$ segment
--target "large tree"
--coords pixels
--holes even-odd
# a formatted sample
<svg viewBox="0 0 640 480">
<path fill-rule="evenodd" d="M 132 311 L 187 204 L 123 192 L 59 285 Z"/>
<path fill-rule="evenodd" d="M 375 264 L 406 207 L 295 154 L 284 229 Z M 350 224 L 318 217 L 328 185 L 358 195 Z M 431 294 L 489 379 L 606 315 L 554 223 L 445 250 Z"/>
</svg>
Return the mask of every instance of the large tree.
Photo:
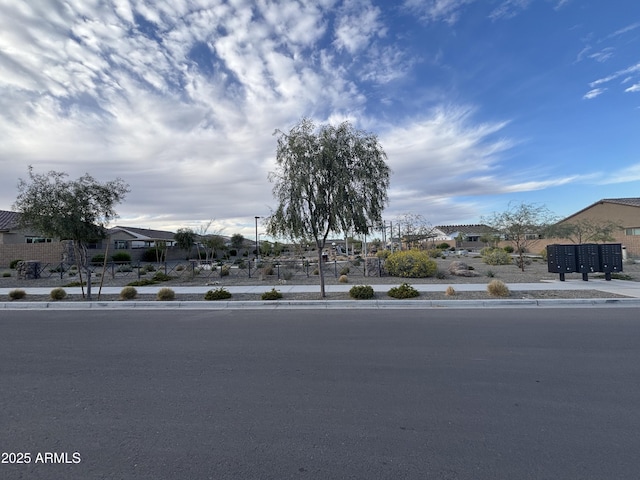
<svg viewBox="0 0 640 480">
<path fill-rule="evenodd" d="M 330 233 L 342 233 L 367 234 L 372 226 L 381 222 L 389 185 L 390 170 L 386 163 L 386 155 L 376 135 L 355 129 L 350 123 L 344 122 L 337 126 L 327 125 L 316 126 L 310 119 L 303 119 L 287 133 L 277 130 L 276 170 L 269 174 L 269 179 L 274 183 L 273 194 L 279 205 L 267 220 L 267 231 L 270 235 L 287 237 L 291 239 L 311 238 L 317 246 L 321 295 L 325 297 L 324 275 L 322 265 L 322 253 Z"/>
<path fill-rule="evenodd" d="M 538 239 L 546 234 L 556 219 L 552 213 L 543 205 L 521 203 L 519 204 L 510 203 L 505 211 L 494 213 L 488 217 L 481 219 L 484 223 L 497 232 L 506 240 L 513 244 L 517 256 L 517 263 L 521 270 L 525 270 L 524 254 L 527 250 L 527 246 L 533 241 Z"/>
<path fill-rule="evenodd" d="M 111 220 L 117 217 L 115 206 L 123 201 L 130 187 L 121 179 L 100 183 L 87 173 L 76 180 L 69 180 L 66 173 L 53 171 L 43 174 L 34 173 L 33 168 L 29 165 L 28 172 L 29 179 L 20 179 L 18 185 L 18 195 L 13 208 L 21 214 L 21 222 L 23 226 L 34 229 L 44 235 L 73 242 L 77 265 L 80 269 L 84 268 L 87 273 L 87 290 L 89 299 L 91 299 L 89 262 L 87 256 L 87 243 L 106 238 L 107 234 L 106 227 Z"/>
</svg>

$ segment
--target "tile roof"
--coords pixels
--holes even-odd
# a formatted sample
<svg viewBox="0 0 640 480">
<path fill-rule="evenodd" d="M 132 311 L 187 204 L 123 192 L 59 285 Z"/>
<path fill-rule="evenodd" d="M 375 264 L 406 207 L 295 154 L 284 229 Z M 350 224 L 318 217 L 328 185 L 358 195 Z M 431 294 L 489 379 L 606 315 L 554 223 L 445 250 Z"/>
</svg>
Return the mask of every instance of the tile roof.
<svg viewBox="0 0 640 480">
<path fill-rule="evenodd" d="M 20 214 L 16 212 L 10 211 L 0 210 L 0 231 L 5 231 L 9 230 L 18 226 L 18 222 Z"/>
<path fill-rule="evenodd" d="M 598 203 L 602 203 L 600 202 L 608 203 L 612 203 L 630 206 L 639 207 L 640 207 L 640 198 L 615 198 L 613 199 L 603 199 L 599 202 L 595 202 Z"/>
<path fill-rule="evenodd" d="M 133 227 L 120 226 L 116 226 L 108 230 L 110 234 L 117 230 L 124 231 L 130 234 L 139 239 L 162 240 L 174 240 L 174 232 L 141 228 Z"/>
<path fill-rule="evenodd" d="M 448 235 L 453 233 L 472 234 L 480 234 L 489 233 L 493 231 L 489 226 L 482 224 L 475 224 L 471 225 L 456 225 L 436 226 L 435 228 L 439 229 L 444 233 Z"/>
</svg>

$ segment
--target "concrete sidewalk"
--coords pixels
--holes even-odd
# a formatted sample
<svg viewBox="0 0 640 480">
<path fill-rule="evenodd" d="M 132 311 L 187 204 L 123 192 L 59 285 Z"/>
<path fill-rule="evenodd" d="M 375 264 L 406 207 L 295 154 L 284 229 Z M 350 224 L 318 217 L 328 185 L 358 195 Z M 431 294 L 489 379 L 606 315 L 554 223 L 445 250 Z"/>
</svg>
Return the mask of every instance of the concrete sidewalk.
<svg viewBox="0 0 640 480">
<path fill-rule="evenodd" d="M 94 286 L 92 290 L 93 302 L 0 302 L 0 310 L 25 309 L 29 308 L 44 309 L 74 309 L 109 308 L 116 309 L 143 308 L 156 309 L 161 308 L 226 309 L 241 308 L 444 308 L 514 307 L 537 306 L 620 306 L 640 307 L 640 282 L 595 279 L 590 281 L 572 280 L 563 282 L 556 280 L 534 283 L 511 283 L 507 285 L 512 292 L 525 291 L 549 291 L 594 290 L 626 296 L 631 298 L 568 299 L 498 299 L 476 300 L 398 300 L 392 299 L 360 301 L 356 300 L 286 300 L 286 293 L 319 292 L 319 285 L 260 285 L 238 286 L 209 285 L 195 286 L 171 286 L 178 298 L 173 302 L 143 301 L 110 302 L 97 300 L 98 288 Z M 232 294 L 254 294 L 259 295 L 273 288 L 283 293 L 285 299 L 277 301 L 203 301 L 180 301 L 178 296 L 185 294 L 204 295 L 207 291 L 222 287 Z M 454 284 L 456 292 L 486 291 L 487 283 Z M 411 284 L 419 292 L 444 292 L 447 286 L 440 284 Z M 53 288 L 47 287 L 19 287 L 29 295 L 48 295 Z M 348 292 L 353 284 L 325 285 L 326 293 Z M 164 285 L 136 287 L 139 295 L 155 295 Z M 384 293 L 397 284 L 371 284 L 375 292 Z M 101 293 L 105 295 L 118 295 L 123 287 L 103 287 Z M 64 289 L 70 295 L 81 295 L 81 290 L 78 286 Z M 13 288 L 0 288 L 0 296 L 7 296 Z"/>
</svg>

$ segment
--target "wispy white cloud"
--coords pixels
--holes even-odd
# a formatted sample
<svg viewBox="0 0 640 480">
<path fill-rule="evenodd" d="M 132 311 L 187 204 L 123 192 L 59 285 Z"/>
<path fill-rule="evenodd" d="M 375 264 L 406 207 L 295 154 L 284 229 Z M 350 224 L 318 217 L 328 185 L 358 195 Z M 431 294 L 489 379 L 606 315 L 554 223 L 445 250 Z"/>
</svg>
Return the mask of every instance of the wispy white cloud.
<svg viewBox="0 0 640 480">
<path fill-rule="evenodd" d="M 531 4 L 533 0 L 503 0 L 502 3 L 489 14 L 489 18 L 494 20 L 505 19 L 513 18 L 527 8 Z"/>
<path fill-rule="evenodd" d="M 637 83 L 631 86 L 626 89 L 625 88 L 625 92 L 631 93 L 632 92 L 640 92 L 640 83 Z"/>
<path fill-rule="evenodd" d="M 604 93 L 607 90 L 602 88 L 597 88 L 591 90 L 584 95 L 583 98 L 588 100 L 593 99 L 599 96 Z"/>
<path fill-rule="evenodd" d="M 619 170 L 603 174 L 597 184 L 605 185 L 612 184 L 616 184 L 640 181 L 640 163 L 636 163 L 628 167 L 623 168 Z"/>
<path fill-rule="evenodd" d="M 416 14 L 425 21 L 430 22 L 435 22 L 442 21 L 453 25 L 459 18 L 463 11 L 465 6 L 474 2 L 474 0 L 404 0 L 403 5 L 404 8 Z"/>
</svg>

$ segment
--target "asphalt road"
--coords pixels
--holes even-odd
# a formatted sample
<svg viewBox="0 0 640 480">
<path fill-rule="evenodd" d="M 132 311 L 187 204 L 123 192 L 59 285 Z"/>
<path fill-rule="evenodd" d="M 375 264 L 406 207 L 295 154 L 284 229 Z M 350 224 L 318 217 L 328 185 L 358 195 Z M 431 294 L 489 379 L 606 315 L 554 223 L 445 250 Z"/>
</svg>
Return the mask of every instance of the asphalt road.
<svg viewBox="0 0 640 480">
<path fill-rule="evenodd" d="M 352 311 L 186 311 L 0 312 L 0 479 L 445 479 L 616 479 L 640 479 L 640 309 L 579 309 Z"/>
</svg>

